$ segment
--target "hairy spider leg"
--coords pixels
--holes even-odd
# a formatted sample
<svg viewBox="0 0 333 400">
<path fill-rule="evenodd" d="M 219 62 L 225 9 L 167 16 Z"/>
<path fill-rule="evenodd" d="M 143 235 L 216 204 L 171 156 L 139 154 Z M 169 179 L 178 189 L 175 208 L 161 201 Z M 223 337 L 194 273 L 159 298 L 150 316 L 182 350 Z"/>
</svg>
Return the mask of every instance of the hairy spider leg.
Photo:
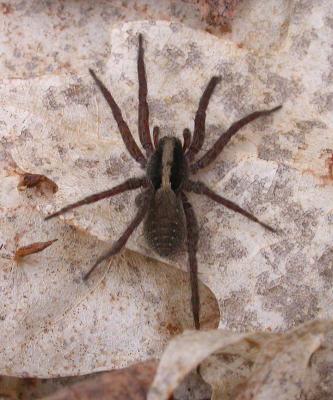
<svg viewBox="0 0 333 400">
<path fill-rule="evenodd" d="M 121 236 L 113 245 L 110 250 L 100 257 L 93 266 L 84 277 L 83 280 L 87 280 L 92 273 L 100 263 L 114 255 L 118 253 L 125 245 L 132 233 L 137 228 L 144 218 L 148 210 L 150 203 L 149 199 L 151 194 L 151 189 L 146 190 L 146 197 L 147 195 L 146 201 L 143 201 L 134 218 L 130 224 L 126 229 Z"/>
<path fill-rule="evenodd" d="M 207 166 L 216 159 L 226 145 L 230 140 L 234 134 L 238 132 L 242 127 L 256 119 L 261 116 L 268 115 L 280 109 L 282 105 L 281 105 L 269 110 L 256 111 L 243 118 L 231 125 L 227 131 L 223 133 L 220 137 L 215 143 L 210 150 L 209 150 L 198 160 L 191 165 L 190 166 L 190 170 L 193 175 L 199 170 Z"/>
<path fill-rule="evenodd" d="M 157 149 L 159 140 L 160 132 L 160 128 L 158 126 L 154 126 L 153 131 L 153 137 L 154 145 L 155 149 Z"/>
<path fill-rule="evenodd" d="M 127 191 L 132 190 L 148 185 L 148 181 L 146 177 L 133 177 L 135 178 L 130 178 L 124 182 L 112 188 L 102 192 L 91 195 L 77 202 L 73 203 L 46 217 L 45 220 L 48 220 L 55 217 L 63 214 L 69 211 L 78 207 L 96 202 L 100 200 L 114 196 Z"/>
<path fill-rule="evenodd" d="M 189 263 L 190 282 L 191 288 L 191 302 L 192 310 L 194 321 L 195 329 L 200 330 L 200 300 L 198 282 L 198 267 L 196 255 L 197 251 L 198 244 L 199 230 L 196 216 L 192 206 L 188 200 L 186 195 L 182 191 L 182 200 L 186 219 L 187 233 L 187 244 Z"/>
<path fill-rule="evenodd" d="M 239 206 L 233 202 L 219 195 L 206 186 L 203 182 L 198 181 L 194 182 L 195 181 L 188 180 L 184 185 L 183 189 L 190 192 L 195 192 L 193 193 L 204 195 L 215 201 L 220 204 L 234 211 L 259 224 L 268 230 L 272 232 L 276 232 L 276 230 L 268 225 L 262 222 L 256 217 Z"/>
<path fill-rule="evenodd" d="M 89 68 L 89 71 L 96 84 L 99 88 L 110 107 L 114 118 L 116 121 L 124 143 L 131 156 L 144 168 L 146 164 L 146 159 L 138 146 L 135 141 L 127 124 L 124 120 L 120 109 L 110 92 L 105 86 L 102 81 L 98 78 L 93 70 Z"/>
<path fill-rule="evenodd" d="M 206 112 L 211 97 L 216 86 L 221 80 L 221 76 L 212 77 L 202 95 L 200 99 L 197 111 L 195 116 L 194 125 L 193 139 L 187 152 L 186 156 L 189 161 L 193 160 L 195 155 L 200 151 L 204 142 L 205 134 L 205 128 Z"/>
<path fill-rule="evenodd" d="M 138 95 L 139 99 L 138 116 L 138 129 L 140 141 L 146 153 L 148 159 L 154 150 L 153 145 L 151 139 L 149 125 L 149 109 L 147 101 L 147 83 L 144 59 L 143 39 L 142 34 L 139 34 L 139 44 L 137 64 L 139 87 L 139 91 Z"/>
<path fill-rule="evenodd" d="M 189 146 L 191 142 L 191 133 L 189 129 L 187 128 L 186 127 L 183 131 L 183 152 L 185 152 Z"/>
</svg>

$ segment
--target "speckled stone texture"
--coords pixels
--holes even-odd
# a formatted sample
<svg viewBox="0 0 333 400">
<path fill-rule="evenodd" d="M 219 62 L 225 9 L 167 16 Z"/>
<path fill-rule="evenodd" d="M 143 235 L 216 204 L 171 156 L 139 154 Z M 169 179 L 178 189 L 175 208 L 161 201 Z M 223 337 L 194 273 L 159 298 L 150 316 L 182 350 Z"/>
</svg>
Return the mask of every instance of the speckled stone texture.
<svg viewBox="0 0 333 400">
<path fill-rule="evenodd" d="M 151 126 L 158 124 L 162 133 L 180 136 L 184 127 L 193 128 L 193 119 L 201 93 L 212 75 L 220 74 L 222 78 L 208 109 L 205 149 L 234 121 L 252 111 L 283 104 L 282 110 L 247 126 L 234 137 L 218 160 L 197 176 L 215 190 L 239 204 L 279 230 L 278 234 L 271 234 L 255 224 L 201 197 L 190 195 L 200 224 L 199 277 L 202 282 L 203 318 L 210 327 L 217 326 L 240 331 L 259 329 L 281 331 L 317 317 L 331 318 L 333 310 L 333 245 L 333 181 L 330 168 L 333 150 L 332 27 L 332 6 L 330 1 L 268 1 L 264 8 L 261 1 L 250 0 L 239 5 L 230 32 L 218 37 L 194 28 L 203 28 L 189 15 L 189 27 L 184 25 L 187 4 L 176 7 L 171 21 L 121 22 L 125 20 L 157 15 L 149 2 L 145 11 L 109 3 L 67 2 L 48 6 L 41 2 L 13 3 L 1 17 L 5 28 L 1 41 L 2 52 L 0 96 L 0 161 L 2 170 L 0 208 L 2 214 L 0 271 L 1 331 L 1 373 L 47 376 L 68 375 L 118 367 L 159 355 L 171 335 L 191 326 L 187 280 L 187 260 L 185 251 L 172 259 L 161 260 L 146 246 L 140 228 L 127 243 L 129 251 L 113 261 L 109 272 L 101 268 L 89 286 L 82 285 L 81 275 L 122 231 L 135 211 L 134 194 L 128 194 L 71 212 L 60 220 L 44 223 L 42 219 L 48 212 L 91 193 L 103 190 L 141 171 L 126 152 L 111 113 L 88 74 L 88 67 L 93 68 L 111 89 L 137 139 L 137 90 L 136 61 L 138 32 L 143 33 L 148 84 Z M 13 172 L 14 164 L 29 172 L 44 174 L 55 181 L 60 189 L 55 195 L 38 194 L 35 190 L 22 193 L 16 190 L 18 179 Z M 20 245 L 56 238 L 60 239 L 44 252 L 27 259 L 18 266 L 10 258 L 18 239 Z"/>
</svg>

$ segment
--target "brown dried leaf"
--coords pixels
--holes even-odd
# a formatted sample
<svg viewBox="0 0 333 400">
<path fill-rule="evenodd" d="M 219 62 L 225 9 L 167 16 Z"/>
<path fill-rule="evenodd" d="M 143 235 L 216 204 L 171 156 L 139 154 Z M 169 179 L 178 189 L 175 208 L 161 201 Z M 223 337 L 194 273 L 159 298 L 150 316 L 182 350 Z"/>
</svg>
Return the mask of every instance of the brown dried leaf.
<svg viewBox="0 0 333 400">
<path fill-rule="evenodd" d="M 18 185 L 18 190 L 22 191 L 27 189 L 28 188 L 32 188 L 36 187 L 40 188 L 43 186 L 50 189 L 53 193 L 57 192 L 58 188 L 57 184 L 50 179 L 44 175 L 39 174 L 23 173 L 20 178 L 20 181 Z"/>
<path fill-rule="evenodd" d="M 22 378 L 0 375 L 0 399 L 33 400 L 42 398 L 52 394 L 61 389 L 84 379 L 88 376 L 78 376 L 62 378 L 50 379 L 26 378 Z"/>
<path fill-rule="evenodd" d="M 154 377 L 157 365 L 157 361 L 152 360 L 140 363 L 124 369 L 102 373 L 63 389 L 50 396 L 45 397 L 44 400 L 90 400 L 94 399 L 103 400 L 145 400 L 150 385 Z"/>
<path fill-rule="evenodd" d="M 43 242 L 36 242 L 29 245 L 23 246 L 18 248 L 15 253 L 14 260 L 18 260 L 29 255 L 37 253 L 42 251 L 51 245 L 59 239 L 54 239 L 49 241 Z"/>
</svg>

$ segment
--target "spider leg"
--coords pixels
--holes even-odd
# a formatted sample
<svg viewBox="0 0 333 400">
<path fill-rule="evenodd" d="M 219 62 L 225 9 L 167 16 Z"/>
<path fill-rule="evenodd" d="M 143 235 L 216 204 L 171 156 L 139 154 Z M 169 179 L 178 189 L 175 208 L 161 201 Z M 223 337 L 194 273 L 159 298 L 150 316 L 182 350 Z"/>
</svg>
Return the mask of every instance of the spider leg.
<svg viewBox="0 0 333 400">
<path fill-rule="evenodd" d="M 133 177 L 135 178 L 130 178 L 124 182 L 112 188 L 105 191 L 88 196 L 77 202 L 73 203 L 46 217 L 45 220 L 48 220 L 55 217 L 63 214 L 66 212 L 83 205 L 90 204 L 109 197 L 117 195 L 126 191 L 133 190 L 138 188 L 142 186 L 146 186 L 148 183 L 146 177 Z"/>
<path fill-rule="evenodd" d="M 276 230 L 268 225 L 262 222 L 256 217 L 239 206 L 233 202 L 219 195 L 207 187 L 204 183 L 199 181 L 196 182 L 189 180 L 183 186 L 184 190 L 198 194 L 201 194 L 206 196 L 220 204 L 236 212 L 257 223 L 264 227 L 266 229 L 272 232 L 276 232 Z"/>
<path fill-rule="evenodd" d="M 189 161 L 192 161 L 194 157 L 200 150 L 203 144 L 205 136 L 205 129 L 206 111 L 211 97 L 216 86 L 221 80 L 221 76 L 215 76 L 211 78 L 211 79 L 203 93 L 200 99 L 198 109 L 195 116 L 194 126 L 193 139 L 187 152 L 186 156 Z"/>
<path fill-rule="evenodd" d="M 125 245 L 132 233 L 137 228 L 144 218 L 146 213 L 148 210 L 150 203 L 149 199 L 152 192 L 148 189 L 146 193 L 146 201 L 143 201 L 141 206 L 138 210 L 134 218 L 118 240 L 114 243 L 110 250 L 100 257 L 84 277 L 83 280 L 87 280 L 92 273 L 100 263 L 114 255 L 118 253 Z"/>
<path fill-rule="evenodd" d="M 191 286 L 191 302 L 192 310 L 194 321 L 195 329 L 200 330 L 200 302 L 198 282 L 198 268 L 196 255 L 197 251 L 198 240 L 199 232 L 198 225 L 195 213 L 192 206 L 185 195 L 182 191 L 182 200 L 186 219 L 187 231 L 187 245 L 189 261 L 190 282 Z"/>
<path fill-rule="evenodd" d="M 143 147 L 146 152 L 147 158 L 152 154 L 154 150 L 153 145 L 151 139 L 149 125 L 149 109 L 147 101 L 147 83 L 144 59 L 143 39 L 142 34 L 139 34 L 139 44 L 137 64 L 138 75 L 139 85 L 139 97 L 138 120 L 138 126 L 139 136 L 141 143 Z"/>
<path fill-rule="evenodd" d="M 124 120 L 120 109 L 110 92 L 103 83 L 96 75 L 92 69 L 89 69 L 89 71 L 96 84 L 99 88 L 110 107 L 114 118 L 116 121 L 123 140 L 126 147 L 132 157 L 144 168 L 146 164 L 146 160 L 140 149 L 136 143 L 127 124 Z"/>
<path fill-rule="evenodd" d="M 228 142 L 229 142 L 233 135 L 245 125 L 261 116 L 268 115 L 275 111 L 279 110 L 283 106 L 281 105 L 269 110 L 256 111 L 243 118 L 231 125 L 227 131 L 223 133 L 210 150 L 205 153 L 202 157 L 190 166 L 190 169 L 193 174 L 199 170 L 205 167 L 215 160 L 220 153 Z"/>
<path fill-rule="evenodd" d="M 185 152 L 190 145 L 191 141 L 191 133 L 189 129 L 187 128 L 186 127 L 183 131 L 183 140 L 184 138 L 183 145 L 183 152 Z"/>
<path fill-rule="evenodd" d="M 158 126 L 154 126 L 153 131 L 153 137 L 154 145 L 155 149 L 157 149 L 159 140 L 160 130 Z"/>
</svg>

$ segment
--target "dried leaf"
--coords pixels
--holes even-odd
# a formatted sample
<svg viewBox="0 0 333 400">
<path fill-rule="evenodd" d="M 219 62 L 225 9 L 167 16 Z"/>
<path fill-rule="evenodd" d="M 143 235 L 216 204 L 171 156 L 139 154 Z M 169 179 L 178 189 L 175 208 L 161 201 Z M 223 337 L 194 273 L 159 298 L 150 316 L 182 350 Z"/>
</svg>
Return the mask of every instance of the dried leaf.
<svg viewBox="0 0 333 400">
<path fill-rule="evenodd" d="M 58 188 L 57 184 L 50 179 L 43 175 L 37 174 L 23 173 L 20 178 L 20 181 L 18 185 L 18 190 L 22 191 L 27 189 L 28 188 L 40 187 L 43 185 L 46 187 L 50 188 L 54 194 L 58 189 Z"/>
<path fill-rule="evenodd" d="M 157 363 L 156 361 L 147 361 L 121 370 L 102 373 L 63 389 L 50 396 L 45 397 L 44 400 L 78 400 L 76 399 L 89 400 L 95 399 L 104 400 L 145 400 L 147 392 L 155 374 Z"/>
<path fill-rule="evenodd" d="M 272 398 L 279 400 L 298 400 L 304 391 L 310 368 L 310 359 L 317 350 L 325 343 L 327 334 L 333 332 L 333 321 L 313 321 L 297 328 L 279 338 L 268 341 L 264 344 L 259 355 L 255 362 L 252 374 L 246 385 L 246 388 L 237 396 L 236 400 L 268 400 Z"/>
<path fill-rule="evenodd" d="M 322 262 L 332 245 L 333 227 L 331 223 L 333 186 L 320 186 L 322 176 L 327 170 L 324 159 L 319 161 L 320 153 L 331 146 L 330 112 L 326 109 L 319 114 L 313 109 L 316 95 L 306 91 L 307 78 L 301 74 L 302 85 L 290 70 L 296 61 L 292 52 L 284 54 L 283 71 L 276 67 L 281 66 L 280 53 L 272 53 L 263 63 L 250 52 L 209 35 L 180 26 L 163 22 L 126 23 L 111 32 L 112 51 L 103 80 L 109 79 L 115 98 L 126 111 L 126 119 L 134 133 L 137 125 L 137 91 L 136 60 L 138 31 L 144 35 L 152 124 L 162 126 L 164 134 L 177 134 L 192 121 L 203 88 L 212 75 L 222 73 L 223 83 L 216 90 L 209 105 L 206 144 L 208 149 L 224 129 L 241 116 L 252 110 L 283 103 L 285 107 L 274 115 L 247 126 L 234 137 L 217 162 L 201 175 L 213 189 L 231 199 L 279 230 L 279 234 L 271 234 L 252 222 L 196 195 L 189 195 L 198 216 L 200 231 L 198 255 L 199 277 L 212 291 L 218 300 L 224 327 L 236 329 L 287 329 L 297 324 L 316 317 L 331 318 L 333 294 L 330 288 L 333 283 L 328 264 Z M 82 78 L 84 91 L 95 90 L 95 97 L 88 99 L 84 116 L 76 104 L 63 94 L 71 84 L 71 80 L 39 80 L 33 87 L 36 99 L 41 99 L 51 85 L 52 93 L 63 113 L 62 124 L 69 128 L 66 132 L 58 121 L 58 108 L 48 110 L 56 134 L 46 133 L 41 140 L 36 133 L 33 139 L 12 152 L 15 159 L 26 168 L 35 169 L 47 155 L 52 178 L 62 184 L 50 204 L 40 206 L 45 215 L 83 196 L 109 188 L 129 176 L 141 174 L 139 167 L 129 158 L 107 105 L 86 74 Z M 134 213 L 135 193 L 128 193 L 113 199 L 79 209 L 62 217 L 67 223 L 104 241 L 118 237 Z M 126 245 L 132 250 L 159 259 L 148 246 L 139 227 Z M 187 255 L 185 251 L 175 257 L 164 261 L 187 271 Z M 50 101 L 50 93 L 34 109 L 42 109 L 45 102 Z M 31 132 L 38 132 L 34 117 L 31 121 Z M 296 62 L 307 70 L 306 57 Z M 308 112 L 304 114 L 304 98 L 308 98 Z M 196 56 L 191 58 L 195 34 Z M 305 172 L 309 167 L 315 172 L 311 176 Z M 53 151 L 54 145 L 62 151 L 57 153 Z M 81 126 L 78 137 L 76 126 Z"/>
<path fill-rule="evenodd" d="M 227 126 L 250 111 L 280 103 L 285 107 L 277 114 L 247 126 L 234 138 L 214 165 L 200 176 L 213 188 L 283 231 L 281 235 L 273 236 L 245 220 L 201 198 L 191 196 L 200 223 L 199 262 L 200 279 L 215 293 L 221 312 L 220 326 L 239 331 L 258 329 L 284 330 L 315 317 L 331 318 L 333 308 L 332 277 L 332 185 L 321 186 L 323 176 L 328 175 L 326 159 L 332 148 L 332 85 L 330 0 L 319 2 L 284 2 L 276 14 L 276 2 L 244 2 L 239 6 L 230 32 L 221 39 L 173 22 L 141 22 L 118 25 L 121 18 L 143 19 L 138 7 L 127 8 L 117 2 L 97 4 L 88 10 L 81 3 L 64 5 L 59 15 L 56 2 L 45 5 L 47 11 L 24 2 L 5 17 L 20 20 L 20 24 L 5 24 L 6 60 L 1 64 L 3 80 L 0 89 L 0 165 L 5 168 L 11 154 L 22 169 L 46 176 L 59 184 L 59 190 L 49 204 L 38 199 L 27 203 L 28 193 L 18 193 L 12 180 L 1 179 L 1 305 L 1 335 L 2 369 L 15 374 L 71 374 L 121 366 L 159 353 L 170 336 L 164 329 L 175 332 L 191 323 L 189 318 L 173 327 L 173 318 L 181 306 L 188 310 L 188 305 L 178 281 L 187 283 L 188 275 L 173 271 L 171 264 L 186 270 L 186 252 L 161 264 L 144 242 L 140 229 L 130 240 L 128 248 L 155 258 L 147 264 L 145 257 L 134 262 L 127 260 L 129 251 L 113 264 L 104 289 L 96 285 L 103 277 L 102 268 L 89 288 L 80 286 L 82 273 L 107 246 L 94 238 L 114 241 L 134 211 L 132 195 L 84 208 L 64 217 L 67 226 L 59 221 L 45 225 L 37 209 L 46 215 L 52 210 L 90 193 L 107 188 L 128 176 L 142 173 L 126 153 L 110 111 L 88 75 L 88 67 L 94 68 L 112 90 L 134 135 L 137 128 L 137 89 L 136 60 L 138 31 L 144 33 L 151 125 L 160 125 L 162 134 L 181 135 L 182 128 L 191 126 L 201 93 L 212 75 L 221 74 L 222 82 L 214 94 L 208 110 L 205 149 L 210 147 Z M 59 241 L 39 256 L 31 276 L 25 277 L 25 268 L 15 270 L 7 258 L 14 252 L 13 237 L 27 226 L 31 227 L 31 242 L 59 236 Z M 172 18 L 189 22 L 187 10 L 180 1 Z M 122 290 L 113 305 L 116 310 L 108 308 L 111 293 L 117 293 Z M 31 43 L 38 43 L 38 58 L 31 56 Z M 156 304 L 144 294 L 151 285 Z M 133 348 L 121 344 L 125 331 Z M 51 34 L 40 43 L 40 32 L 46 30 Z M 165 317 L 158 314 L 162 304 L 168 310 Z M 93 287 L 98 293 L 83 301 Z M 156 6 L 145 5 L 145 16 Z M 55 57 L 54 43 L 49 37 L 58 37 Z M 109 334 L 103 339 L 96 328 Z M 95 315 L 108 315 L 106 322 Z M 203 310 L 204 319 L 212 314 Z M 208 296 L 215 311 L 216 303 Z M 138 278 L 137 270 L 145 272 Z"/>
<path fill-rule="evenodd" d="M 42 242 L 36 242 L 29 245 L 23 246 L 18 248 L 15 253 L 14 259 L 17 260 L 26 256 L 37 253 L 42 251 L 51 245 L 59 239 L 55 239 L 50 241 Z"/>
<path fill-rule="evenodd" d="M 177 269 L 127 250 L 118 257 L 113 258 L 109 265 L 102 265 L 87 283 L 81 278 L 93 264 L 98 256 L 109 248 L 110 244 L 101 242 L 58 221 L 46 222 L 36 208 L 36 196 L 29 197 L 16 190 L 17 180 L 13 176 L 1 176 L 0 199 L 0 219 L 7 230 L 1 231 L 0 284 L 1 307 L 0 314 L 1 329 L 0 334 L 0 374 L 44 378 L 74 375 L 121 367 L 160 355 L 169 338 L 193 325 L 193 320 L 190 308 L 190 289 L 187 274 Z M 58 241 L 36 257 L 23 258 L 21 267 L 17 268 L 12 256 L 16 249 L 16 235 L 25 228 L 25 241 L 36 241 L 51 235 L 58 237 Z M 203 326 L 209 328 L 216 327 L 219 317 L 215 297 L 201 284 L 203 306 Z"/>
<path fill-rule="evenodd" d="M 26 378 L 22 378 L 6 376 L 0 376 L 0 398 L 18 400 L 32 400 L 39 399 L 57 391 L 62 388 L 86 378 L 77 376 L 75 377 L 51 379 Z"/>
<path fill-rule="evenodd" d="M 213 388 L 213 400 L 268 400 L 272 398 L 279 400 L 298 400 L 308 384 L 308 380 L 312 373 L 310 360 L 319 348 L 324 347 L 327 353 L 333 352 L 332 340 L 328 337 L 333 334 L 333 321 L 312 321 L 284 334 L 270 333 L 255 333 L 241 334 L 220 330 L 205 332 L 186 332 L 171 341 L 163 354 L 153 383 L 148 395 L 148 400 L 167 399 L 189 372 L 201 364 L 200 372 L 204 378 Z"/>
<path fill-rule="evenodd" d="M 203 361 L 215 352 L 220 351 L 233 346 L 242 344 L 243 340 L 251 339 L 255 343 L 260 342 L 266 338 L 269 334 L 243 334 L 231 332 L 223 330 L 214 330 L 216 331 L 198 332 L 187 332 L 171 340 L 162 356 L 154 381 L 148 395 L 148 400 L 161 400 L 169 398 L 180 383 L 190 371 L 194 370 Z"/>
</svg>

